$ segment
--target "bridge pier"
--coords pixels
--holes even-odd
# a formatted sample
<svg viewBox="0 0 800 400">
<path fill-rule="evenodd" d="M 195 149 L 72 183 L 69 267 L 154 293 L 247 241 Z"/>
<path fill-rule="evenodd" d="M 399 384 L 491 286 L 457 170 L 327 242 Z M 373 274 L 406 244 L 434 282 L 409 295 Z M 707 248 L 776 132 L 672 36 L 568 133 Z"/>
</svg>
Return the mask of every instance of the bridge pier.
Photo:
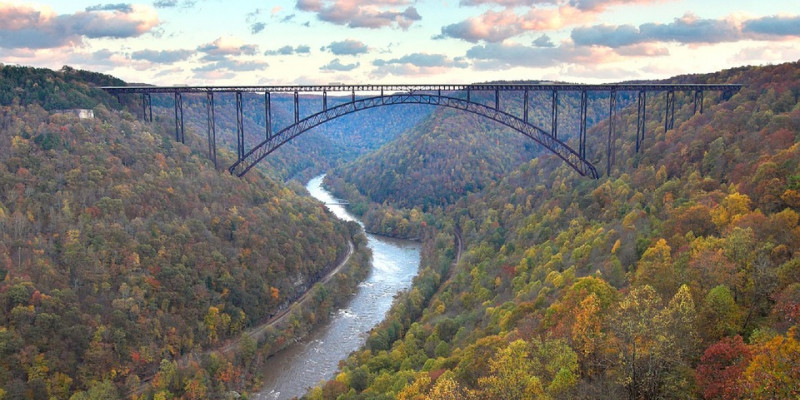
<svg viewBox="0 0 800 400">
<path fill-rule="evenodd" d="M 271 94 L 267 91 L 265 94 L 265 135 L 267 140 L 272 137 L 272 129 L 271 106 Z"/>
<path fill-rule="evenodd" d="M 551 134 L 553 138 L 558 139 L 558 91 L 553 89 L 552 94 L 552 108 L 551 115 L 552 119 L 551 126 Z"/>
<path fill-rule="evenodd" d="M 698 105 L 700 114 L 703 114 L 703 105 L 704 95 L 702 90 L 696 90 L 694 93 L 694 105 L 693 114 L 696 114 L 698 110 Z"/>
<path fill-rule="evenodd" d="M 150 93 L 142 93 L 142 103 L 143 121 L 148 122 L 152 122 L 152 102 Z M 147 116 L 149 111 L 149 117 Z"/>
<path fill-rule="evenodd" d="M 206 98 L 207 116 L 207 136 L 209 151 L 209 157 L 213 162 L 216 169 L 218 166 L 216 152 L 216 132 L 215 121 L 214 98 L 214 92 L 209 91 Z"/>
<path fill-rule="evenodd" d="M 529 113 L 528 114 L 529 104 L 529 93 L 528 89 L 524 89 L 524 102 L 523 111 L 524 109 L 523 116 L 524 114 L 523 120 L 526 124 L 528 123 L 528 119 Z"/>
<path fill-rule="evenodd" d="M 647 95 L 645 90 L 640 90 L 638 96 L 638 102 L 637 123 L 636 146 L 636 153 L 640 152 L 640 148 L 645 136 L 646 126 L 645 124 L 646 120 L 646 101 Z"/>
<path fill-rule="evenodd" d="M 587 114 L 587 94 L 586 90 L 581 90 L 580 121 L 579 144 L 579 154 L 582 160 L 586 160 L 586 136 Z"/>
<path fill-rule="evenodd" d="M 616 111 L 616 90 L 611 90 L 609 100 L 609 127 L 607 145 L 607 153 L 606 157 L 607 163 L 607 176 L 611 176 L 611 168 L 615 161 L 616 150 L 615 145 L 616 137 L 615 133 Z"/>
<path fill-rule="evenodd" d="M 297 91 L 295 91 L 294 94 L 294 122 L 296 125 L 299 121 L 299 95 Z"/>
<path fill-rule="evenodd" d="M 668 90 L 666 96 L 665 124 L 664 130 L 665 134 L 669 129 L 674 129 L 674 116 L 675 98 L 675 94 L 673 90 Z"/>
<path fill-rule="evenodd" d="M 236 107 L 237 125 L 237 158 L 240 160 L 244 158 L 245 152 L 244 127 L 243 129 L 243 112 L 242 95 L 241 91 L 236 91 L 235 94 Z"/>
<path fill-rule="evenodd" d="M 176 141 L 183 143 L 185 143 L 184 127 L 183 114 L 183 107 L 182 96 L 180 92 L 175 92 L 174 95 L 175 119 Z"/>
</svg>

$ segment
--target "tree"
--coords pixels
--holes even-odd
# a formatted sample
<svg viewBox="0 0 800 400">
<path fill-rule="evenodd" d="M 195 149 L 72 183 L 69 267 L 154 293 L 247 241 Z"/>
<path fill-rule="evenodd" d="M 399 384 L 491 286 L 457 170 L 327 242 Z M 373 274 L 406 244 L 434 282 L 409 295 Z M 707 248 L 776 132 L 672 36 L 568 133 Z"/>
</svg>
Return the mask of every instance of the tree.
<svg viewBox="0 0 800 400">
<path fill-rule="evenodd" d="M 779 335 L 764 343 L 756 346 L 753 352 L 753 357 L 743 374 L 743 382 L 745 395 L 752 399 L 787 399 L 800 397 L 800 347 L 800 343 L 797 339 L 798 329 L 796 325 L 790 329 L 785 336 Z"/>
<path fill-rule="evenodd" d="M 638 286 L 650 285 L 663 298 L 669 298 L 674 294 L 678 286 L 678 278 L 672 262 L 671 249 L 664 239 L 659 239 L 656 244 L 646 250 L 639 261 L 635 275 L 634 283 Z"/>
<path fill-rule="evenodd" d="M 732 337 L 726 337 L 708 347 L 704 352 L 696 369 L 695 376 L 701 392 L 705 399 L 733 400 L 743 398 L 743 387 L 738 383 L 751 357 L 751 350 L 743 341 L 741 336 L 737 335 Z"/>
<path fill-rule="evenodd" d="M 545 392 L 540 378 L 532 374 L 533 366 L 529 356 L 529 344 L 523 340 L 519 339 L 500 350 L 496 358 L 492 359 L 489 364 L 490 374 L 478 380 L 479 386 L 487 397 L 493 399 L 523 400 L 543 396 Z"/>
<path fill-rule="evenodd" d="M 728 287 L 721 285 L 714 288 L 706 295 L 701 308 L 700 317 L 700 330 L 707 342 L 712 342 L 726 336 L 734 334 L 740 329 L 741 312 L 734 299 Z"/>
</svg>

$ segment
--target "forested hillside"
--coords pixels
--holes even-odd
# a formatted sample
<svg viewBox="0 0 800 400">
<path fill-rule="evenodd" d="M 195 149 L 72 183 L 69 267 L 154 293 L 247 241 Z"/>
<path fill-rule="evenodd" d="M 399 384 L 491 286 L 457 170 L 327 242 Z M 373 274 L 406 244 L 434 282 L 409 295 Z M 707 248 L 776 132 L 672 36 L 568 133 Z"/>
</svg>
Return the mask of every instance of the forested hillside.
<svg viewBox="0 0 800 400">
<path fill-rule="evenodd" d="M 707 101 L 704 114 L 691 116 L 691 103 L 681 100 L 675 128 L 664 133 L 662 118 L 649 118 L 642 153 L 634 154 L 635 111 L 620 117 L 617 164 L 611 176 L 593 180 L 581 177 L 553 156 L 536 158 L 503 175 L 499 181 L 461 199 L 436 216 L 436 236 L 426 241 L 422 269 L 412 289 L 398 300 L 388 319 L 371 333 L 366 349 L 350 356 L 337 377 L 308 394 L 311 399 L 397 398 L 402 399 L 520 399 L 627 398 L 784 399 L 800 397 L 800 225 L 800 62 L 774 66 L 737 68 L 710 75 L 677 77 L 676 82 L 744 84 L 743 89 L 726 102 Z M 392 175 L 397 164 L 382 164 L 372 163 L 353 167 L 377 177 Z M 465 243 L 465 254 L 453 268 L 453 234 L 459 232 Z M 607 125 L 603 121 L 590 134 L 590 140 L 601 141 Z M 416 151 L 391 155 L 398 160 L 426 157 Z M 409 197 L 394 206 L 426 203 L 425 197 Z M 648 108 L 663 111 L 663 98 L 652 96 Z M 425 179 L 449 181 L 449 170 Z"/>
<path fill-rule="evenodd" d="M 234 359 L 213 356 L 193 365 L 191 375 L 180 371 L 178 360 L 188 353 L 202 353 L 277 313 L 344 257 L 358 227 L 340 222 L 317 203 L 298 194 L 300 186 L 287 187 L 255 172 L 243 180 L 214 169 L 205 154 L 175 141 L 157 125 L 144 125 L 128 112 L 109 110 L 117 101 L 93 86 L 118 82 L 106 76 L 66 68 L 60 71 L 4 66 L 0 72 L 3 99 L 0 108 L 0 248 L 0 399 L 78 399 L 121 398 L 130 391 L 151 398 L 207 398 L 248 387 L 250 367 L 257 368 L 255 343 L 248 343 L 249 352 Z M 49 111 L 82 107 L 93 108 L 95 118 L 83 119 L 68 113 Z M 290 334 L 300 335 L 308 322 L 292 317 Z M 323 292 L 314 298 L 329 308 L 335 296 Z M 152 391 L 141 391 L 140 381 L 154 376 Z M 324 318 L 329 309 L 323 308 L 320 317 L 308 317 L 310 321 Z"/>
<path fill-rule="evenodd" d="M 379 150 L 353 163 L 336 168 L 328 177 L 332 187 L 341 195 L 348 195 L 347 185 L 352 185 L 372 202 L 389 204 L 405 208 L 417 207 L 426 212 L 438 207 L 450 205 L 468 193 L 478 192 L 497 181 L 520 164 L 542 154 L 542 148 L 535 142 L 523 135 L 489 119 L 460 111 L 438 108 L 432 116 Z M 559 98 L 559 131 L 562 138 L 575 137 L 579 129 L 579 92 L 561 94 Z M 552 100 L 550 91 L 530 92 L 529 116 L 531 123 L 548 132 L 552 129 L 551 108 Z M 608 116 L 607 95 L 591 94 L 587 115 L 587 125 L 591 126 Z M 523 111 L 523 92 L 501 92 L 501 109 L 521 118 Z M 472 95 L 473 101 L 494 106 L 494 93 L 477 92 Z M 628 94 L 620 94 L 619 104 L 627 104 L 632 96 Z"/>
</svg>

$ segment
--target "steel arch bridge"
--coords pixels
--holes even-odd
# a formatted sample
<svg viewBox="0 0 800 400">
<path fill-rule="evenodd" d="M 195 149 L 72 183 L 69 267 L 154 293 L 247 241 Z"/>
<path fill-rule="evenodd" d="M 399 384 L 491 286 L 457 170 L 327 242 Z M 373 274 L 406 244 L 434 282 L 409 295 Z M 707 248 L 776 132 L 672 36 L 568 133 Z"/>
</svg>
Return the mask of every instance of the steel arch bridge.
<svg viewBox="0 0 800 400">
<path fill-rule="evenodd" d="M 333 84 L 309 86 L 140 86 L 102 87 L 105 91 L 118 96 L 125 94 L 141 94 L 142 117 L 152 122 L 152 109 L 151 94 L 160 93 L 174 95 L 175 133 L 177 141 L 185 142 L 183 115 L 183 94 L 206 94 L 207 130 L 209 156 L 217 166 L 214 93 L 234 93 L 236 97 L 237 129 L 237 161 L 228 168 L 231 173 L 241 177 L 276 149 L 307 131 L 339 117 L 374 108 L 402 104 L 417 104 L 439 106 L 476 114 L 506 126 L 532 139 L 560 158 L 581 175 L 596 179 L 600 176 L 595 165 L 586 159 L 586 128 L 588 93 L 593 92 L 608 93 L 609 113 L 609 127 L 606 146 L 606 173 L 610 174 L 615 158 L 614 142 L 616 138 L 615 125 L 617 106 L 617 92 L 638 92 L 638 102 L 636 148 L 637 153 L 645 136 L 645 120 L 647 92 L 666 93 L 666 108 L 664 112 L 664 131 L 674 128 L 675 91 L 694 92 L 694 112 L 703 112 L 704 91 L 721 92 L 723 101 L 740 89 L 742 85 L 702 84 L 616 84 L 594 85 L 568 84 L 482 84 L 460 85 L 451 84 L 431 85 L 354 85 Z M 242 93 L 264 93 L 266 132 L 263 140 L 247 152 L 245 148 L 243 120 Z M 580 92 L 580 124 L 577 150 L 567 144 L 558 134 L 559 95 L 563 92 Z M 551 131 L 547 132 L 529 121 L 529 92 L 551 92 Z M 271 93 L 292 93 L 294 97 L 294 121 L 276 132 L 272 132 Z M 300 119 L 299 93 L 322 93 L 322 110 Z M 523 92 L 523 115 L 515 115 L 501 108 L 501 93 Z M 328 93 L 350 92 L 349 101 L 328 108 Z M 472 100 L 475 92 L 494 92 L 494 107 Z"/>
</svg>

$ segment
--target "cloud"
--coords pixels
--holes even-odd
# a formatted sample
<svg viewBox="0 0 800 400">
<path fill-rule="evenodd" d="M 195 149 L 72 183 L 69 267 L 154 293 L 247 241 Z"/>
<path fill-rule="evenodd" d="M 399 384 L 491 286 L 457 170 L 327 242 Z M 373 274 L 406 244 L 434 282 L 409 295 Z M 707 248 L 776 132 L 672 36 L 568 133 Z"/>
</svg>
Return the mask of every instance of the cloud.
<svg viewBox="0 0 800 400">
<path fill-rule="evenodd" d="M 469 63 L 463 58 L 459 57 L 455 58 L 450 58 L 443 54 L 413 53 L 401 57 L 387 60 L 379 59 L 374 60 L 373 65 L 377 68 L 372 72 L 372 76 L 381 77 L 388 75 L 408 76 L 427 75 L 441 73 L 453 68 L 458 68 L 463 69 L 469 67 Z"/>
<path fill-rule="evenodd" d="M 570 0 L 569 5 L 583 11 L 601 12 L 612 6 L 632 4 L 639 4 L 643 5 L 668 1 L 669 0 Z"/>
<path fill-rule="evenodd" d="M 228 56 L 253 55 L 258 51 L 257 45 L 249 44 L 245 44 L 241 41 L 232 37 L 226 36 L 224 37 L 220 37 L 213 41 L 213 42 L 202 45 L 197 48 L 198 51 L 206 53 L 206 60 L 217 60 L 225 58 Z"/>
<path fill-rule="evenodd" d="M 264 53 L 264 55 L 269 56 L 282 55 L 305 54 L 310 54 L 310 46 L 304 45 L 299 45 L 296 47 L 292 47 L 291 45 L 287 45 L 282 47 L 275 50 L 269 50 Z"/>
<path fill-rule="evenodd" d="M 157 0 L 152 4 L 157 8 L 169 8 L 176 7 L 178 3 L 178 0 Z"/>
<path fill-rule="evenodd" d="M 437 39 L 442 39 L 447 37 L 460 39 L 474 43 L 481 41 L 496 43 L 529 31 L 542 31 L 557 30 L 569 25 L 577 25 L 591 21 L 595 18 L 595 14 L 583 12 L 573 7 L 563 6 L 555 8 L 529 8 L 526 14 L 519 15 L 513 9 L 507 8 L 500 11 L 488 10 L 479 16 L 470 18 L 441 28 L 441 34 L 436 36 Z"/>
<path fill-rule="evenodd" d="M 321 70 L 336 71 L 350 71 L 360 66 L 360 63 L 357 62 L 352 64 L 342 64 L 339 58 L 334 58 L 331 62 L 319 68 Z"/>
<path fill-rule="evenodd" d="M 366 3 L 359 0 L 298 0 L 296 4 L 297 9 L 304 11 L 317 13 L 317 19 L 339 25 L 345 25 L 352 28 L 370 28 L 374 29 L 386 27 L 396 27 L 407 29 L 415 22 L 422 19 L 415 7 L 409 6 L 404 9 L 396 7 L 409 4 L 411 0 L 376 0 Z"/>
<path fill-rule="evenodd" d="M 532 6 L 536 4 L 554 4 L 557 2 L 554 0 L 461 0 L 458 5 L 465 6 L 495 5 L 509 7 L 513 7 Z"/>
<path fill-rule="evenodd" d="M 555 44 L 554 44 L 549 36 L 545 34 L 543 34 L 534 40 L 532 44 L 536 47 L 555 47 Z"/>
<path fill-rule="evenodd" d="M 269 66 L 266 62 L 251 61 L 223 60 L 213 63 L 208 63 L 199 67 L 192 69 L 193 72 L 198 73 L 216 71 L 243 72 L 259 71 L 267 68 Z"/>
<path fill-rule="evenodd" d="M 571 33 L 571 38 L 576 45 L 586 46 L 595 45 L 601 45 L 611 47 L 617 47 L 626 46 L 638 43 L 643 40 L 639 29 L 631 25 L 612 26 L 606 25 L 596 25 L 589 27 L 582 27 L 573 29 Z"/>
<path fill-rule="evenodd" d="M 169 64 L 188 59 L 190 57 L 195 53 L 191 50 L 165 50 L 161 51 L 149 50 L 142 50 L 131 53 L 131 60 L 141 60 L 164 64 Z"/>
<path fill-rule="evenodd" d="M 101 5 L 103 4 L 87 7 L 86 10 L 87 12 L 96 11 L 118 11 L 126 13 L 133 12 L 131 4 L 119 3 L 117 4 L 109 4 Z"/>
<path fill-rule="evenodd" d="M 800 16 L 771 16 L 749 20 L 744 22 L 742 30 L 745 34 L 776 36 L 800 36 Z"/>
<path fill-rule="evenodd" d="M 256 22 L 251 25 L 251 33 L 255 34 L 258 33 L 259 33 L 265 29 L 266 25 L 265 23 L 261 22 Z"/>
<path fill-rule="evenodd" d="M 738 21 L 733 18 L 725 19 L 701 19 L 689 14 L 668 24 L 647 23 L 639 26 L 627 25 L 616 26 L 600 25 L 573 29 L 571 36 L 576 45 L 587 46 L 603 46 L 615 48 L 645 43 L 666 42 L 685 44 L 710 44 L 739 41 L 748 39 L 757 40 L 769 40 L 785 37 L 800 37 L 800 16 L 788 17 L 767 17 Z"/>
<path fill-rule="evenodd" d="M 348 39 L 343 41 L 333 42 L 327 46 L 322 47 L 321 50 L 330 50 L 333 54 L 338 55 L 351 55 L 366 54 L 369 50 L 367 45 L 357 40 Z"/>
<path fill-rule="evenodd" d="M 477 45 L 468 50 L 466 54 L 467 58 L 471 59 L 475 68 L 481 70 L 505 69 L 516 67 L 541 68 L 554 66 L 567 63 L 601 63 L 617 56 L 612 51 L 585 47 L 575 47 L 570 44 L 557 47 L 535 47 L 512 43 L 490 43 L 483 45 Z"/>
<path fill-rule="evenodd" d="M 82 43 L 84 38 L 124 38 L 137 37 L 150 31 L 159 24 L 158 16 L 153 8 L 139 5 L 101 5 L 71 14 L 57 15 L 50 7 L 13 3 L 0 3 L 0 21 L 4 21 L 0 28 L 0 48 L 31 48 L 35 49 L 54 48 Z"/>
</svg>

